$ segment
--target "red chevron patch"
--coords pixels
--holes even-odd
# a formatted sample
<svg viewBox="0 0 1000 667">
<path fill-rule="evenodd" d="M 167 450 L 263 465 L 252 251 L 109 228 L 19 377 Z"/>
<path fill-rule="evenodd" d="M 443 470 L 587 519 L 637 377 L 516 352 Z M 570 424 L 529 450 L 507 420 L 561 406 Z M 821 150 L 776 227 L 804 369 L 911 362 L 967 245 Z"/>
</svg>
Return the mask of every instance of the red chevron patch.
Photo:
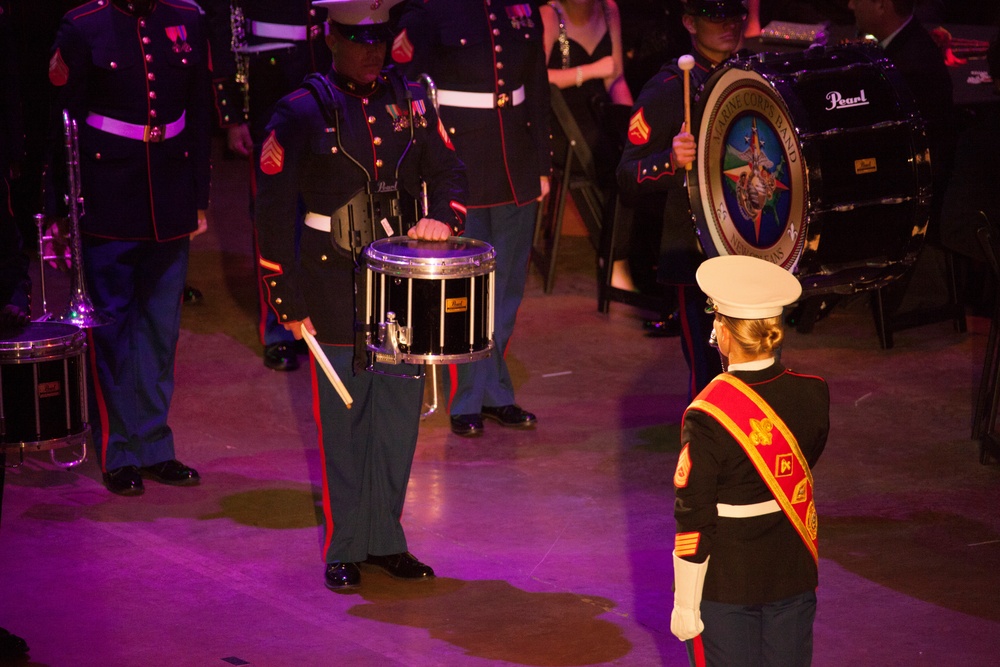
<svg viewBox="0 0 1000 667">
<path fill-rule="evenodd" d="M 68 82 L 69 70 L 61 55 L 61 50 L 57 49 L 50 59 L 48 72 L 48 76 L 51 83 L 56 86 L 63 86 Z"/>
<path fill-rule="evenodd" d="M 262 172 L 268 175 L 274 175 L 280 173 L 283 168 L 284 149 L 277 140 L 275 131 L 273 130 L 263 144 L 260 162 L 260 167 Z"/>
<path fill-rule="evenodd" d="M 396 62 L 401 64 L 408 63 L 412 60 L 414 49 L 412 42 L 408 38 L 406 29 L 403 29 L 396 37 L 393 42 L 391 52 L 392 59 Z"/>
<path fill-rule="evenodd" d="M 651 129 L 644 117 L 644 109 L 640 108 L 631 118 L 629 124 L 628 137 L 631 143 L 635 145 L 641 145 L 647 142 L 651 133 Z"/>
</svg>

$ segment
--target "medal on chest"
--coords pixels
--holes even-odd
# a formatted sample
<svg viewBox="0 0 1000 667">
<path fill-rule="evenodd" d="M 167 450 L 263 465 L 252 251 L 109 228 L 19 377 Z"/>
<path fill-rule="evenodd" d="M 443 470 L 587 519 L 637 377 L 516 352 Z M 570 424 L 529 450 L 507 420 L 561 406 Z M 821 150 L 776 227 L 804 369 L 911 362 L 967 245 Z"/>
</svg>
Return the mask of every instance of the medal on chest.
<svg viewBox="0 0 1000 667">
<path fill-rule="evenodd" d="M 532 13 L 532 8 L 530 4 L 518 4 L 506 7 L 506 12 L 513 28 L 516 29 L 527 28 L 531 28 L 535 25 L 531 17 Z"/>
</svg>

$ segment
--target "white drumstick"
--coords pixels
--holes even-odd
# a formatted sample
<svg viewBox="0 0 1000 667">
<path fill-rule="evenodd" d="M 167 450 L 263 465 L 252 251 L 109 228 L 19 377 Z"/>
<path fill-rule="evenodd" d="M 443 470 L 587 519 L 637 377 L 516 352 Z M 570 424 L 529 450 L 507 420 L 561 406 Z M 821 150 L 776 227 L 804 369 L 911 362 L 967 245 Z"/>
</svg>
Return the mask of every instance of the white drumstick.
<svg viewBox="0 0 1000 667">
<path fill-rule="evenodd" d="M 690 92 L 690 72 L 693 68 L 695 64 L 695 60 L 693 56 L 687 54 L 678 57 L 678 65 L 683 71 L 684 108 L 685 124 L 687 132 L 691 133 Z M 690 170 L 692 166 L 690 162 L 686 166 L 686 170 Z"/>
<path fill-rule="evenodd" d="M 334 369 L 314 336 L 303 326 L 301 332 L 304 340 L 318 362 L 332 386 L 333 386 L 349 410 L 352 406 L 352 397 Z"/>
</svg>

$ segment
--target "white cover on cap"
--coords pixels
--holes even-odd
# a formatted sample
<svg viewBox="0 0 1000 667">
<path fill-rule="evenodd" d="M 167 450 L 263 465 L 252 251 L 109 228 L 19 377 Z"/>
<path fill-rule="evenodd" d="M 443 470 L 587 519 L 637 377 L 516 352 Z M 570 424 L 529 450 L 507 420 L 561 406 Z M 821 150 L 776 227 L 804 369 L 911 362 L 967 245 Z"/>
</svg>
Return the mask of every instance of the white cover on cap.
<svg viewBox="0 0 1000 667">
<path fill-rule="evenodd" d="M 784 307 L 799 299 L 802 289 L 798 280 L 786 270 L 777 265 L 754 257 L 738 255 L 725 255 L 705 260 L 696 271 L 696 280 L 702 291 L 714 301 L 717 311 L 724 315 L 739 319 L 763 319 L 780 316 Z"/>
<path fill-rule="evenodd" d="M 389 19 L 389 10 L 403 0 L 315 0 L 311 3 L 317 7 L 327 8 L 329 18 L 343 25 L 368 25 L 386 23 Z"/>
</svg>

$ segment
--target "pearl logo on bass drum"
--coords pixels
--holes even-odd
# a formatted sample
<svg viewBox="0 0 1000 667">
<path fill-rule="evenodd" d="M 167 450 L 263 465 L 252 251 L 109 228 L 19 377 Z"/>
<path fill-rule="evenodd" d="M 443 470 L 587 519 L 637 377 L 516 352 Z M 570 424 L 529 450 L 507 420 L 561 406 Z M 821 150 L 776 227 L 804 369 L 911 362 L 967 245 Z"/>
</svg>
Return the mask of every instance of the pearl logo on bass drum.
<svg viewBox="0 0 1000 667">
<path fill-rule="evenodd" d="M 838 91 L 831 91 L 826 94 L 826 98 L 830 105 L 826 107 L 827 111 L 870 105 L 866 97 L 865 90 L 861 89 L 859 95 L 854 97 L 844 97 L 842 93 Z"/>
</svg>

